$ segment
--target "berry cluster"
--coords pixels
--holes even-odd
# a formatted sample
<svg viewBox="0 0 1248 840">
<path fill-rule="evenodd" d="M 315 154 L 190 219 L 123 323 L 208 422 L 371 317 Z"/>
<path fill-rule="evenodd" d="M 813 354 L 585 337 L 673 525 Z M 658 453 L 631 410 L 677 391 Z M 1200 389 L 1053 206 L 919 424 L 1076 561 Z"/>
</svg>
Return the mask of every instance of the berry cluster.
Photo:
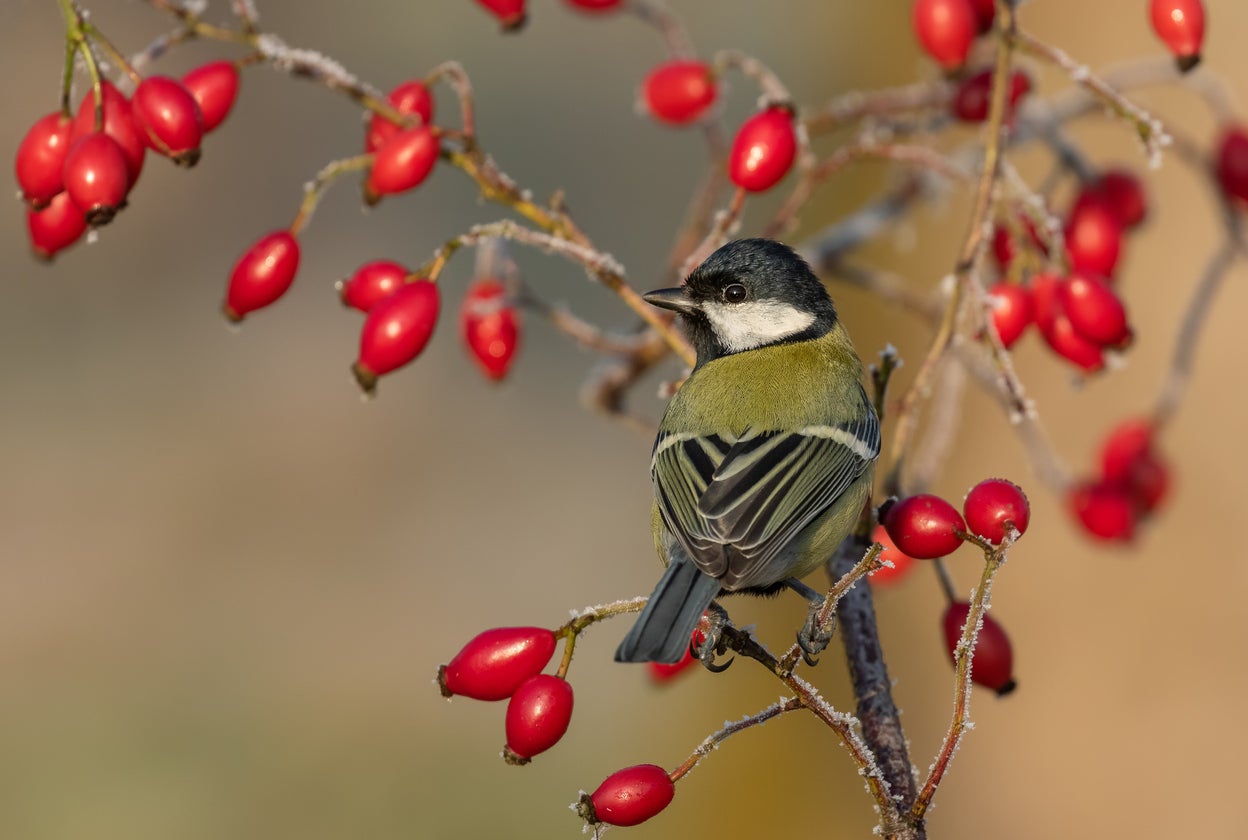
<svg viewBox="0 0 1248 840">
<path fill-rule="evenodd" d="M 570 724 L 573 707 L 573 690 L 563 675 L 567 664 L 555 675 L 541 673 L 553 658 L 557 640 L 556 632 L 536 627 L 503 627 L 486 630 L 472 639 L 436 674 L 443 697 L 462 696 L 484 701 L 506 700 L 504 761 L 513 765 L 527 765 L 533 757 L 552 748 L 564 736 Z M 664 809 L 674 797 L 674 779 L 656 765 L 645 764 L 619 770 L 607 778 L 594 793 L 584 795 L 574 809 L 591 825 L 631 826 L 646 821 Z"/>
<path fill-rule="evenodd" d="M 27 223 L 32 250 L 42 259 L 49 260 L 79 240 L 88 229 L 108 224 L 125 205 L 142 171 L 148 149 L 184 167 L 198 163 L 203 135 L 218 127 L 231 110 L 238 91 L 238 67 L 232 62 L 216 61 L 192 70 L 179 81 L 162 75 L 141 78 L 131 98 L 106 79 L 84 97 L 75 116 L 66 109 L 43 116 L 32 125 L 18 147 L 14 166 L 19 188 L 27 206 Z"/>
<path fill-rule="evenodd" d="M 1133 538 L 1137 525 L 1156 510 L 1167 494 L 1171 479 L 1169 466 L 1156 449 L 1156 426 L 1148 419 L 1132 419 L 1123 422 L 1112 431 L 1100 448 L 1100 471 L 1095 477 L 1080 481 L 1069 491 L 1068 504 L 1073 514 L 1086 532 L 1095 537 L 1109 541 L 1128 541 Z"/>
<path fill-rule="evenodd" d="M 1000 546 L 1024 533 L 1030 522 L 1030 504 L 1020 487 L 1004 479 L 987 479 L 974 486 L 966 495 L 961 512 L 941 497 L 931 494 L 917 494 L 888 505 L 874 539 L 886 548 L 880 558 L 894 562 L 894 568 L 885 567 L 872 575 L 872 580 L 895 581 L 918 559 L 938 559 L 954 552 L 965 539 L 976 538 L 992 546 Z M 1001 625 L 985 613 L 972 655 L 975 665 L 972 671 L 973 681 L 1003 695 L 1014 689 L 1012 648 Z M 946 587 L 949 602 L 943 617 L 945 647 L 952 660 L 955 656 L 970 609 L 969 603 L 955 599 Z"/>
<path fill-rule="evenodd" d="M 553 656 L 557 640 L 553 631 L 534 627 L 506 627 L 487 630 L 470 640 L 450 662 L 439 669 L 437 679 L 444 697 L 459 695 L 485 701 L 509 700 L 505 718 L 506 745 L 503 754 L 509 764 L 526 764 L 534 756 L 551 748 L 563 737 L 570 723 L 573 704 L 573 690 L 563 677 L 541 673 Z"/>
</svg>

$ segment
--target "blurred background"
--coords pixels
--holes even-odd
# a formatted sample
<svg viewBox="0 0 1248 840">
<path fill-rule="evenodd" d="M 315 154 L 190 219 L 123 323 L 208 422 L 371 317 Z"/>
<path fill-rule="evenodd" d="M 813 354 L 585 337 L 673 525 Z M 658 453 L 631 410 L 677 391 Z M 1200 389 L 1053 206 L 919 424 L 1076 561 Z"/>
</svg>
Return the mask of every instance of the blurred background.
<svg viewBox="0 0 1248 840">
<path fill-rule="evenodd" d="M 21 205 L 10 201 L 0 218 L 4 305 L 0 310 L 0 394 L 0 836 L 17 840 L 576 837 L 580 826 L 564 807 L 616 768 L 645 761 L 675 767 L 708 732 L 776 700 L 777 684 L 748 663 L 655 689 L 641 670 L 610 662 L 627 619 L 598 627 L 583 642 L 571 674 L 578 706 L 565 741 L 521 770 L 501 763 L 503 705 L 441 700 L 432 681 L 437 666 L 486 626 L 561 623 L 572 608 L 648 592 L 659 573 L 648 535 L 648 439 L 579 408 L 578 388 L 596 361 L 533 321 L 511 380 L 496 388 L 477 375 L 450 321 L 472 259 L 456 258 L 445 275 L 447 318 L 419 363 L 383 381 L 379 399 L 362 403 L 348 374 L 360 319 L 337 304 L 332 283 L 369 258 L 421 262 L 447 237 L 505 215 L 448 166 L 418 190 L 362 216 L 353 184 L 331 192 L 306 234 L 300 279 L 284 301 L 231 332 L 217 313 L 230 265 L 256 237 L 292 218 L 304 184 L 326 160 L 356 152 L 363 136 L 357 109 L 321 88 L 253 67 L 236 110 L 190 173 L 151 158 L 129 209 L 98 238 L 45 267 L 28 257 Z M 1183 411 L 1162 442 L 1177 471 L 1171 502 L 1129 548 L 1092 544 L 1034 478 L 1001 411 L 977 393 L 967 400 L 952 457 L 933 490 L 956 499 L 983 476 L 1005 475 L 1032 489 L 1033 525 L 997 582 L 993 612 L 1013 636 L 1020 689 L 1004 701 L 976 691 L 971 732 L 939 793 L 931 837 L 1241 836 L 1248 571 L 1233 525 L 1244 515 L 1247 408 L 1240 315 L 1248 306 L 1243 265 L 1235 266 L 1200 343 L 1197 371 Z M 449 58 L 463 62 L 476 84 L 480 140 L 510 174 L 541 196 L 563 187 L 582 228 L 626 265 L 639 289 L 661 284 L 666 250 L 703 164 L 700 137 L 664 129 L 634 115 L 634 88 L 663 53 L 656 34 L 629 17 L 586 18 L 551 0 L 533 0 L 528 31 L 506 38 L 474 3 L 372 2 L 311 7 L 295 0 L 261 0 L 262 23 L 292 44 L 324 51 L 384 90 Z M 1187 296 L 1219 234 L 1214 206 L 1189 170 L 1173 159 L 1148 176 L 1151 220 L 1129 243 L 1121 280 L 1140 337 L 1126 368 L 1080 387 L 1032 334 L 1019 345 L 1018 366 L 1062 455 L 1086 472 L 1107 429 L 1153 402 Z M 731 740 L 680 786 L 673 808 L 628 836 L 864 836 L 873 824 L 870 800 L 832 735 L 807 716 L 791 715 Z M 909 5 L 676 1 L 700 50 L 737 46 L 771 64 L 803 104 L 934 74 L 910 34 Z M 933 576 L 925 569 L 877 597 L 882 633 L 916 767 L 927 768 L 948 720 L 953 680 L 938 631 L 943 602 Z M 10 160 L 28 124 L 55 106 L 64 54 L 59 10 L 53 0 L 7 0 L 0 9 L 0 158 Z M 1049 0 L 1024 6 L 1022 24 L 1094 68 L 1163 51 L 1147 26 L 1146 2 Z M 926 286 L 949 271 L 964 230 L 968 199 L 959 192 L 869 249 L 871 260 Z M 562 259 L 517 252 L 530 284 L 612 328 L 629 324 L 628 312 Z M 864 358 L 892 341 L 915 367 L 927 328 L 855 293 L 832 289 Z M 1210 0 L 1206 63 L 1244 95 L 1248 7 L 1233 0 Z M 129 53 L 168 27 L 166 17 L 133 0 L 95 0 L 91 19 Z M 801 238 L 856 207 L 886 180 L 883 167 L 866 163 L 830 185 L 804 218 Z M 1092 118 L 1073 130 L 1094 161 L 1145 167 L 1129 129 Z M 1208 110 L 1182 91 L 1155 88 L 1138 97 L 1188 134 L 1209 139 L 1216 125 Z M 778 647 L 804 612 L 793 598 L 731 606 Z M 851 709 L 843 663 L 834 648 L 812 675 L 835 705 Z M 159 68 L 176 75 L 207 59 L 240 53 L 198 43 L 172 53 Z M 959 586 L 969 591 L 980 565 L 969 549 L 951 561 Z M 733 122 L 752 107 L 754 91 L 734 79 L 727 109 Z M 634 395 L 637 410 L 657 417 L 656 379 Z M 1039 96 L 1065 90 L 1068 81 L 1037 71 Z M 228 3 L 213 2 L 208 19 L 228 21 Z M 453 120 L 454 103 L 439 89 L 440 116 Z M 752 203 L 746 229 L 773 205 Z"/>
</svg>

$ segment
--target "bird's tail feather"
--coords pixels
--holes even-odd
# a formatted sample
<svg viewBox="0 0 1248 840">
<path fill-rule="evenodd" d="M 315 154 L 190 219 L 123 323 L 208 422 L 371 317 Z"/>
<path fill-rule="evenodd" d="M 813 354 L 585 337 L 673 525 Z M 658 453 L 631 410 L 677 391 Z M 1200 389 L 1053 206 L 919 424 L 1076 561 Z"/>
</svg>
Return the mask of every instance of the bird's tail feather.
<svg viewBox="0 0 1248 840">
<path fill-rule="evenodd" d="M 642 612 L 617 649 L 614 660 L 621 662 L 648 662 L 675 663 L 681 659 L 689 645 L 692 634 L 700 618 L 721 589 L 719 581 L 698 569 L 692 562 L 677 560 L 669 565 Z"/>
</svg>

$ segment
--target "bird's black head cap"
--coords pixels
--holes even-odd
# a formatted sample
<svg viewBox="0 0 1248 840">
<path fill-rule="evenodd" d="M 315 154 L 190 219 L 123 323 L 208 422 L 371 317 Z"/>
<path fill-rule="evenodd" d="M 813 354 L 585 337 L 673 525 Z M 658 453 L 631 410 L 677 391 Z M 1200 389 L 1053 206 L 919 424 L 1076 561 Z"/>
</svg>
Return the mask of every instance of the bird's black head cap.
<svg viewBox="0 0 1248 840">
<path fill-rule="evenodd" d="M 760 347 L 814 339 L 826 334 L 836 325 L 837 317 L 833 303 L 808 264 L 789 246 L 770 239 L 752 238 L 733 241 L 715 251 L 690 274 L 682 288 L 656 292 L 646 296 L 653 304 L 678 311 L 686 318 L 697 354 L 699 366 L 715 358 Z"/>
</svg>

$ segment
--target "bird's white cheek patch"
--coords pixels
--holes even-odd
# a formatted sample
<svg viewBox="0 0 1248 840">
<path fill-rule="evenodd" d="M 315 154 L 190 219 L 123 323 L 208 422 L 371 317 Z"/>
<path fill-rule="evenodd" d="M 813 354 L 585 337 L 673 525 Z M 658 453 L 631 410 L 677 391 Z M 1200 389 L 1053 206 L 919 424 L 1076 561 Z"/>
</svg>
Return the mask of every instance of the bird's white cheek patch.
<svg viewBox="0 0 1248 840">
<path fill-rule="evenodd" d="M 814 323 L 816 315 L 779 301 L 751 301 L 739 304 L 715 303 L 704 304 L 703 311 L 716 333 L 723 348 L 730 353 L 740 352 L 778 342 L 802 332 Z"/>
</svg>

